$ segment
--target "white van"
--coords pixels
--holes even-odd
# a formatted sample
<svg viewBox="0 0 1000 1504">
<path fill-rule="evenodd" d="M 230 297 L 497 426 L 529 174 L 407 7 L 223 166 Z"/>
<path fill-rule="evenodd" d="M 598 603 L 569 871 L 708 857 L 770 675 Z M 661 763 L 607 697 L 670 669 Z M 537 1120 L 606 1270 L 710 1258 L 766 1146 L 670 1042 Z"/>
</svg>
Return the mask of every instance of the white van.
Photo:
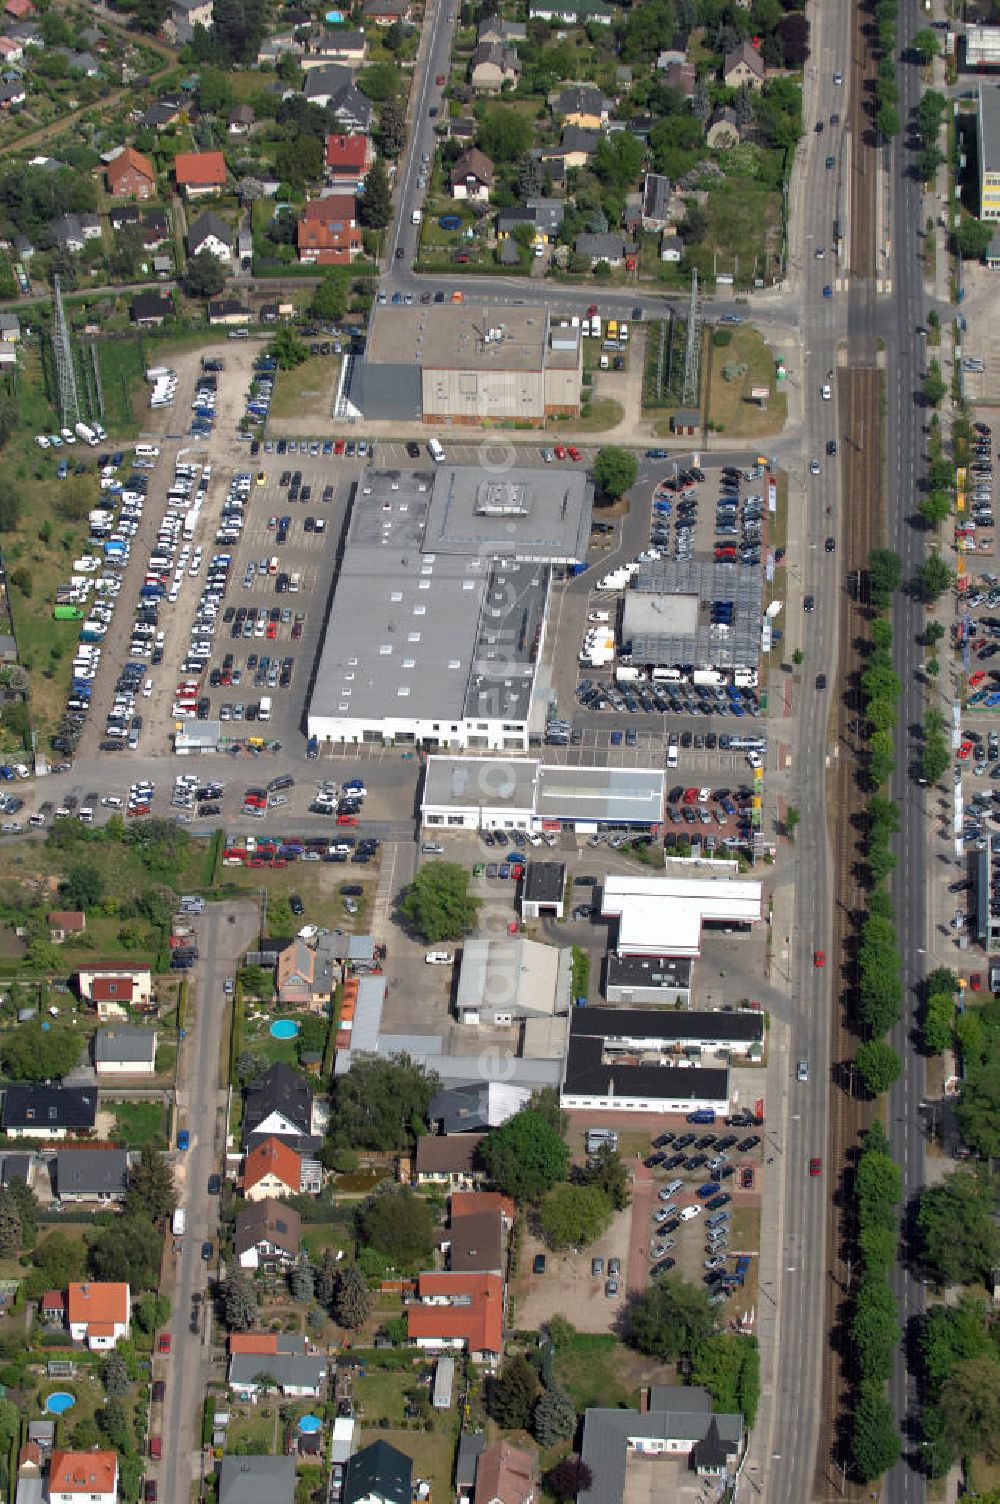
<svg viewBox="0 0 1000 1504">
<path fill-rule="evenodd" d="M 158 459 L 160 451 L 157 446 L 146 444 L 137 444 L 135 448 L 136 457 Z"/>
<path fill-rule="evenodd" d="M 672 745 L 667 749 L 666 764 L 667 768 L 677 769 L 679 762 L 679 751 L 677 745 Z"/>
<path fill-rule="evenodd" d="M 412 211 L 411 219 L 411 223 L 416 226 L 420 225 L 422 221 L 422 212 L 419 208 Z"/>
<path fill-rule="evenodd" d="M 442 446 L 437 439 L 433 438 L 428 441 L 428 450 L 435 463 L 443 463 L 446 457 Z"/>
<path fill-rule="evenodd" d="M 300 590 L 301 582 L 301 575 L 297 572 L 293 572 L 290 577 L 289 584 L 289 589 L 290 593 L 296 593 Z"/>
<path fill-rule="evenodd" d="M 259 702 L 258 715 L 258 720 L 263 721 L 270 721 L 272 702 L 270 696 L 263 696 Z"/>
</svg>

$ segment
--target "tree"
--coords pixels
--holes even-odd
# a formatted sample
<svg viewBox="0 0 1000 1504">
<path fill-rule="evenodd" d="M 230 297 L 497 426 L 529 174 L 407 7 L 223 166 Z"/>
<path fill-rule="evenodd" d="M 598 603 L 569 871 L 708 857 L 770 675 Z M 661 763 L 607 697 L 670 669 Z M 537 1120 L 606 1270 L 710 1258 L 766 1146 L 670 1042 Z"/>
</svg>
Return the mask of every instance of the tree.
<svg viewBox="0 0 1000 1504">
<path fill-rule="evenodd" d="M 921 147 L 917 154 L 916 167 L 922 182 L 928 184 L 932 182 L 940 166 L 947 160 L 935 141 Z"/>
<path fill-rule="evenodd" d="M 6 1187 L 0 1187 L 0 1256 L 8 1258 L 14 1257 L 20 1250 L 22 1241 L 22 1224 L 20 1212 L 16 1202 Z"/>
<path fill-rule="evenodd" d="M 917 1208 L 917 1224 L 921 1260 L 933 1278 L 941 1284 L 970 1284 L 984 1278 L 1000 1259 L 1000 1231 L 994 1221 L 992 1197 L 977 1176 L 965 1171 L 956 1171 L 937 1184 L 922 1191 Z"/>
<path fill-rule="evenodd" d="M 279 143 L 275 158 L 275 169 L 279 178 L 294 189 L 299 190 L 323 177 L 323 145 L 312 133 L 299 133 Z"/>
<path fill-rule="evenodd" d="M 119 1397 L 128 1392 L 131 1382 L 127 1365 L 122 1354 L 116 1351 L 111 1351 L 104 1355 L 101 1362 L 101 1378 L 106 1394 L 110 1397 Z"/>
<path fill-rule="evenodd" d="M 343 318 L 346 311 L 349 282 L 349 276 L 345 277 L 340 268 L 332 268 L 326 271 L 321 281 L 314 291 L 309 310 L 312 317 L 328 322 L 337 323 Z"/>
<path fill-rule="evenodd" d="M 742 1413 L 748 1428 L 754 1425 L 759 1397 L 759 1351 L 756 1339 L 752 1336 L 721 1333 L 708 1337 L 699 1347 L 693 1357 L 690 1382 L 709 1389 L 716 1413 Z"/>
<path fill-rule="evenodd" d="M 631 184 L 641 171 L 644 152 L 643 143 L 625 130 L 610 136 L 602 136 L 594 156 L 593 170 L 598 179 L 607 185 L 618 187 Z"/>
<path fill-rule="evenodd" d="M 20 1025 L 4 1038 L 0 1052 L 7 1074 L 15 1080 L 24 1081 L 62 1080 L 79 1062 L 83 1047 L 81 1036 L 66 1025 L 44 1030 L 40 1021 L 36 1019 Z"/>
<path fill-rule="evenodd" d="M 857 1292 L 850 1327 L 850 1337 L 859 1370 L 865 1377 L 883 1383 L 887 1380 L 891 1371 L 893 1354 L 901 1336 L 894 1296 L 880 1270 L 877 1274 L 866 1274 Z"/>
<path fill-rule="evenodd" d="M 558 1388 L 551 1387 L 544 1389 L 535 1404 L 532 1419 L 533 1434 L 542 1446 L 547 1447 L 574 1435 L 577 1423 L 577 1412 L 567 1394 Z"/>
<path fill-rule="evenodd" d="M 392 213 L 392 200 L 388 176 L 383 159 L 379 157 L 374 162 L 365 179 L 365 191 L 360 201 L 360 211 L 361 223 L 367 228 L 379 230 L 384 229 L 389 223 Z"/>
<path fill-rule="evenodd" d="M 560 1501 L 574 1501 L 580 1492 L 590 1489 L 593 1482 L 593 1476 L 590 1467 L 580 1458 L 575 1455 L 563 1459 L 546 1473 L 544 1479 L 546 1488 Z"/>
<path fill-rule="evenodd" d="M 530 196 L 542 194 L 544 186 L 544 174 L 541 160 L 529 151 L 522 155 L 518 163 L 516 181 L 516 189 L 519 200 L 525 200 Z"/>
<path fill-rule="evenodd" d="M 329 1135 L 335 1144 L 349 1144 L 372 1150 L 410 1150 L 424 1129 L 429 1102 L 439 1085 L 438 1077 L 402 1053 L 386 1059 L 357 1058 L 348 1072 L 335 1080 Z"/>
<path fill-rule="evenodd" d="M 148 1216 L 151 1221 L 158 1221 L 170 1215 L 176 1204 L 176 1194 L 172 1169 L 161 1153 L 149 1145 L 145 1145 L 129 1172 L 129 1181 L 125 1204 L 127 1214 Z"/>
<path fill-rule="evenodd" d="M 902 565 L 898 554 L 891 550 L 879 548 L 871 550 L 868 561 L 868 580 L 869 594 L 872 605 L 881 610 L 888 605 L 892 595 L 900 586 L 902 579 Z"/>
<path fill-rule="evenodd" d="M 615 1210 L 622 1210 L 628 1206 L 630 1198 L 628 1169 L 618 1152 L 607 1143 L 603 1143 L 582 1172 L 581 1177 L 584 1184 L 593 1186 L 601 1190 Z"/>
<path fill-rule="evenodd" d="M 67 906 L 74 909 L 85 910 L 97 906 L 103 898 L 105 889 L 103 876 L 93 864 L 88 862 L 79 862 L 71 866 L 59 884 L 59 896 Z"/>
<path fill-rule="evenodd" d="M 380 103 L 399 96 L 401 85 L 401 75 L 398 63 L 382 61 L 371 64 L 360 72 L 356 81 L 358 86 L 368 98 L 376 103 Z"/>
<path fill-rule="evenodd" d="M 618 498 L 635 485 L 638 474 L 638 463 L 635 455 L 632 451 L 616 446 L 605 446 L 599 452 L 594 463 L 593 470 L 595 481 L 604 494 L 614 499 Z"/>
<path fill-rule="evenodd" d="M 322 1307 L 329 1309 L 332 1305 L 340 1277 L 339 1264 L 336 1256 L 331 1248 L 326 1248 L 320 1266 L 316 1273 L 315 1286 L 315 1299 Z"/>
<path fill-rule="evenodd" d="M 381 106 L 376 134 L 376 143 L 382 156 L 391 160 L 398 159 L 406 143 L 406 109 L 404 103 L 397 98 L 388 98 Z"/>
<path fill-rule="evenodd" d="M 886 1397 L 877 1387 L 866 1385 L 855 1404 L 851 1437 L 851 1451 L 856 1470 L 865 1482 L 871 1482 L 880 1477 L 894 1465 L 900 1455 L 900 1439 L 895 1429 L 893 1411 Z"/>
<path fill-rule="evenodd" d="M 65 1288 L 68 1284 L 79 1280 L 85 1272 L 84 1251 L 79 1242 L 58 1230 L 51 1233 L 35 1247 L 31 1256 L 33 1270 L 26 1283 L 26 1295 L 35 1298 L 49 1288 Z"/>
<path fill-rule="evenodd" d="M 489 1132 L 480 1147 L 480 1156 L 489 1175 L 502 1191 L 520 1201 L 537 1201 L 554 1184 L 565 1177 L 568 1160 L 567 1146 L 547 1116 L 532 1105 L 520 1110 L 505 1123 Z"/>
<path fill-rule="evenodd" d="M 469 895 L 469 873 L 458 864 L 441 861 L 433 861 L 422 867 L 406 890 L 400 905 L 401 912 L 418 935 L 428 944 L 459 939 L 473 927 L 480 907 L 479 901 Z"/>
<path fill-rule="evenodd" d="M 947 394 L 947 384 L 942 377 L 940 364 L 935 358 L 929 362 L 928 370 L 923 381 L 923 393 L 926 401 L 936 408 Z"/>
<path fill-rule="evenodd" d="M 598 1186 L 565 1183 L 554 1187 L 546 1195 L 540 1210 L 540 1225 L 550 1248 L 557 1249 L 575 1246 L 587 1246 L 601 1236 L 610 1223 L 613 1209 L 608 1196 Z"/>
<path fill-rule="evenodd" d="M 360 1268 L 355 1264 L 351 1264 L 339 1274 L 336 1283 L 333 1305 L 334 1319 L 342 1326 L 353 1329 L 363 1326 L 370 1317 L 374 1308 L 375 1300 L 374 1292 L 370 1289 Z"/>
<path fill-rule="evenodd" d="M 920 764 L 921 777 L 929 784 L 936 784 L 944 775 L 951 763 L 951 758 L 945 738 L 939 733 L 935 735 L 926 735 L 921 751 Z"/>
<path fill-rule="evenodd" d="M 228 1328 L 235 1331 L 248 1331 L 255 1325 L 258 1313 L 258 1305 L 256 1291 L 250 1277 L 243 1273 L 237 1272 L 229 1276 L 222 1285 L 221 1290 L 223 1309 L 223 1318 Z"/>
<path fill-rule="evenodd" d="M 130 1450 L 131 1442 L 131 1431 L 126 1411 L 122 1399 L 115 1397 L 109 1397 L 97 1417 L 101 1431 L 108 1443 L 117 1450 L 124 1453 Z"/>
<path fill-rule="evenodd" d="M 951 514 L 952 504 L 950 497 L 946 491 L 931 491 L 922 498 L 918 506 L 918 510 L 923 521 L 930 527 L 937 526 L 947 521 Z"/>
<path fill-rule="evenodd" d="M 928 66 L 933 59 L 940 54 L 940 44 L 937 36 L 931 28 L 922 28 L 915 33 L 911 40 L 911 48 L 921 66 Z"/>
<path fill-rule="evenodd" d="M 784 66 L 795 70 L 802 67 L 810 56 L 809 39 L 809 22 L 801 12 L 793 12 L 781 18 L 775 30 L 775 35 L 780 40 L 784 55 Z"/>
<path fill-rule="evenodd" d="M 371 1200 L 362 1214 L 360 1223 L 363 1242 L 391 1260 L 398 1269 L 415 1269 L 427 1266 L 433 1252 L 435 1229 L 434 1214 L 429 1204 L 409 1188 L 388 1189 Z"/>
<path fill-rule="evenodd" d="M 666 1361 L 691 1356 L 715 1331 L 715 1317 L 709 1301 L 710 1290 L 687 1283 L 678 1275 L 668 1274 L 657 1279 L 636 1298 L 628 1315 L 628 1342 L 641 1351 Z"/>
<path fill-rule="evenodd" d="M 936 1396 L 940 1391 L 940 1387 L 960 1362 L 994 1353 L 985 1304 L 981 1299 L 966 1293 L 961 1295 L 956 1305 L 936 1304 L 929 1306 L 920 1321 L 918 1341 L 924 1373 L 930 1392 Z"/>
<path fill-rule="evenodd" d="M 133 1308 L 134 1318 L 137 1328 L 149 1336 L 169 1320 L 171 1308 L 169 1298 L 164 1295 L 147 1293 L 134 1303 Z"/>
<path fill-rule="evenodd" d="M 873 1096 L 879 1096 L 888 1091 L 900 1075 L 902 1067 L 898 1054 L 889 1044 L 879 1038 L 860 1043 L 856 1052 L 855 1063 L 866 1090 Z"/>
<path fill-rule="evenodd" d="M 290 325 L 282 325 L 274 334 L 267 347 L 268 353 L 274 357 L 279 370 L 292 370 L 302 364 L 308 357 L 307 348 Z"/>
<path fill-rule="evenodd" d="M 915 582 L 920 599 L 926 604 L 933 604 L 953 584 L 954 578 L 953 571 L 936 550 L 932 550 L 918 571 Z"/>
<path fill-rule="evenodd" d="M 534 1369 L 523 1354 L 516 1353 L 505 1362 L 500 1375 L 492 1389 L 490 1407 L 494 1420 L 505 1429 L 527 1429 L 539 1389 L 539 1383 Z"/>
<path fill-rule="evenodd" d="M 157 1287 L 159 1278 L 161 1239 L 157 1230 L 147 1218 L 140 1216 L 123 1216 L 113 1224 L 100 1230 L 88 1247 L 87 1258 L 91 1274 L 98 1280 L 130 1283 L 134 1292 Z"/>
<path fill-rule="evenodd" d="M 969 217 L 964 217 L 952 236 L 954 250 L 964 259 L 982 259 L 991 242 L 994 233 L 991 224 Z"/>
<path fill-rule="evenodd" d="M 496 163 L 516 163 L 532 146 L 532 122 L 528 117 L 509 107 L 500 105 L 486 111 L 479 126 L 476 144 Z"/>
<path fill-rule="evenodd" d="M 306 1255 L 301 1255 L 288 1272 L 288 1286 L 293 1299 L 303 1303 L 311 1301 L 314 1297 L 315 1287 L 315 1272 Z"/>
<path fill-rule="evenodd" d="M 185 292 L 191 297 L 205 299 L 216 297 L 222 290 L 226 281 L 226 274 L 221 262 L 208 249 L 203 249 L 188 261 L 183 283 Z"/>
<path fill-rule="evenodd" d="M 221 115 L 227 113 L 233 104 L 234 97 L 231 83 L 227 75 L 218 68 L 207 66 L 200 71 L 198 86 L 198 103 L 202 113 Z"/>
<path fill-rule="evenodd" d="M 942 1385 L 938 1403 L 947 1435 L 959 1455 L 985 1454 L 991 1460 L 1000 1455 L 1000 1363 L 995 1356 L 982 1355 L 958 1363 Z"/>
</svg>

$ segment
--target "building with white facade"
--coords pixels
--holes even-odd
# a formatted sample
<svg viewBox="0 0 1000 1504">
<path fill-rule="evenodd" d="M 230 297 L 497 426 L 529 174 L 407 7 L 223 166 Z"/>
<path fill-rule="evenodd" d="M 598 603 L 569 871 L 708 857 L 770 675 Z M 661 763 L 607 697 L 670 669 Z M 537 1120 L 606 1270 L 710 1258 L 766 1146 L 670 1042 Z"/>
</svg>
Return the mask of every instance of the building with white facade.
<svg viewBox="0 0 1000 1504">
<path fill-rule="evenodd" d="M 421 808 L 421 823 L 428 829 L 546 830 L 557 831 L 564 828 L 584 835 L 611 828 L 654 830 L 662 822 L 665 774 L 659 769 L 560 766 L 521 758 L 466 758 L 431 756 L 427 760 Z"/>
<path fill-rule="evenodd" d="M 702 928 L 707 925 L 724 931 L 745 930 L 762 919 L 761 882 L 722 878 L 675 878 L 608 874 L 602 888 L 601 915 L 618 919 L 617 949 L 620 956 L 679 956 L 696 957 L 700 954 Z"/>
</svg>

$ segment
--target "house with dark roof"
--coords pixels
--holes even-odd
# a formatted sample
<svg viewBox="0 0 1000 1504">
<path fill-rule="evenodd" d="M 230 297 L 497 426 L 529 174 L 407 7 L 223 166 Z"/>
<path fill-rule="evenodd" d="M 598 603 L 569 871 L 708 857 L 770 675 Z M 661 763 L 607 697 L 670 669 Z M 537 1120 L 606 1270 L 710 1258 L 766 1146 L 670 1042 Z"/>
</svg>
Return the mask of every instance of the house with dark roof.
<svg viewBox="0 0 1000 1504">
<path fill-rule="evenodd" d="M 614 16 L 612 9 L 601 0 L 529 0 L 528 13 L 530 20 L 543 20 L 569 26 L 576 25 L 595 24 L 610 26 Z"/>
<path fill-rule="evenodd" d="M 411 12 L 410 0 L 364 0 L 362 11 L 363 19 L 379 26 L 390 26 L 398 20 L 405 23 L 410 20 Z"/>
<path fill-rule="evenodd" d="M 483 19 L 478 28 L 477 38 L 479 42 L 496 42 L 504 44 L 517 44 L 527 41 L 527 26 L 522 22 L 514 22 L 494 13 Z"/>
<path fill-rule="evenodd" d="M 228 1383 L 241 1397 L 252 1398 L 271 1389 L 287 1396 L 303 1398 L 316 1398 L 320 1392 L 327 1374 L 326 1359 L 321 1355 L 309 1352 L 286 1353 L 279 1350 L 263 1353 L 255 1351 L 236 1351 L 231 1347 Z"/>
<path fill-rule="evenodd" d="M 117 1024 L 97 1029 L 93 1041 L 93 1054 L 95 1069 L 99 1080 L 111 1076 L 152 1076 L 155 1072 L 155 1061 L 158 1037 L 156 1029 Z"/>
<path fill-rule="evenodd" d="M 304 97 L 310 102 L 324 108 L 338 91 L 351 82 L 352 73 L 349 66 L 337 64 L 328 64 L 321 67 L 310 69 L 306 76 L 303 89 Z"/>
<path fill-rule="evenodd" d="M 482 1208 L 474 1204 L 478 1198 L 473 1194 L 465 1194 L 466 1203 L 472 1202 L 461 1215 L 453 1214 L 450 1220 L 448 1259 L 450 1270 L 458 1273 L 481 1272 L 504 1273 L 504 1221 L 498 1198 L 486 1197 Z"/>
<path fill-rule="evenodd" d="M 230 136 L 244 136 L 248 134 L 255 122 L 255 112 L 252 106 L 246 103 L 239 103 L 232 107 L 229 113 L 227 121 L 227 131 Z"/>
<path fill-rule="evenodd" d="M 235 240 L 232 227 L 214 211 L 209 210 L 199 215 L 189 228 L 187 239 L 188 255 L 194 256 L 206 250 L 223 263 L 228 263 L 232 258 Z"/>
<path fill-rule="evenodd" d="M 485 203 L 489 201 L 490 190 L 494 180 L 494 167 L 492 161 L 478 148 L 473 147 L 463 152 L 456 160 L 452 167 L 449 179 L 453 199 Z"/>
<path fill-rule="evenodd" d="M 135 294 L 130 308 L 132 320 L 137 326 L 159 326 L 167 319 L 174 316 L 175 310 L 173 295 L 169 292 L 152 292 Z"/>
<path fill-rule="evenodd" d="M 587 84 L 573 84 L 565 87 L 550 99 L 552 112 L 566 124 L 597 130 L 609 120 L 611 103 L 596 86 Z"/>
<path fill-rule="evenodd" d="M 521 75 L 522 68 L 516 47 L 499 42 L 480 42 L 474 50 L 470 63 L 470 82 L 473 88 L 480 92 L 500 92 L 505 85 L 516 87 Z"/>
<path fill-rule="evenodd" d="M 564 899 L 566 887 L 566 863 L 559 861 L 531 861 L 527 866 L 520 900 L 521 916 L 523 920 L 536 920 L 544 914 L 560 920 L 564 917 Z"/>
<path fill-rule="evenodd" d="M 288 1065 L 278 1061 L 246 1088 L 243 1128 L 243 1150 L 251 1148 L 264 1138 L 277 1136 L 297 1150 L 314 1147 L 316 1141 L 313 1134 L 313 1089 Z"/>
<path fill-rule="evenodd" d="M 435 1134 L 480 1133 L 505 1122 L 530 1100 L 530 1089 L 508 1083 L 496 1082 L 483 1082 L 443 1089 L 434 1094 L 428 1106 L 428 1120 Z"/>
<path fill-rule="evenodd" d="M 346 83 L 330 95 L 327 107 L 343 129 L 363 134 L 370 133 L 374 118 L 374 108 L 371 100 L 352 83 Z"/>
<path fill-rule="evenodd" d="M 210 325 L 219 325 L 231 327 L 247 326 L 251 321 L 251 313 L 249 308 L 244 305 L 237 299 L 215 299 L 208 302 L 208 320 Z"/>
<path fill-rule="evenodd" d="M 573 246 L 578 256 L 586 258 L 592 268 L 602 261 L 613 267 L 619 267 L 623 264 L 628 246 L 625 237 L 618 233 L 592 233 L 584 232 L 577 236 Z"/>
<path fill-rule="evenodd" d="M 237 1215 L 234 1230 L 234 1249 L 241 1268 L 251 1270 L 266 1267 L 280 1268 L 289 1266 L 297 1260 L 301 1246 L 301 1218 L 295 1210 L 279 1201 L 269 1197 L 258 1201 L 251 1201 L 242 1206 Z"/>
<path fill-rule="evenodd" d="M 143 128 L 161 131 L 176 123 L 180 117 L 183 107 L 180 101 L 173 99 L 166 99 L 152 103 L 140 117 L 139 123 Z"/>
<path fill-rule="evenodd" d="M 762 88 L 765 76 L 765 65 L 760 53 L 748 40 L 742 40 L 725 56 L 722 68 L 722 80 L 728 88 L 749 87 L 757 92 Z"/>
<path fill-rule="evenodd" d="M 342 1497 L 342 1504 L 413 1504 L 413 1464 L 411 1459 L 397 1448 L 382 1440 L 378 1440 L 361 1449 L 349 1461 Z"/>
<path fill-rule="evenodd" d="M 64 249 L 73 253 L 81 253 L 88 241 L 101 239 L 101 225 L 99 217 L 95 214 L 88 213 L 76 214 L 63 214 L 51 224 L 50 228 L 58 244 Z"/>
<path fill-rule="evenodd" d="M 66 1087 L 35 1083 L 12 1083 L 5 1088 L 1 1124 L 4 1134 L 12 1138 L 33 1138 L 51 1140 L 89 1136 L 94 1132 L 98 1103 L 97 1087 Z"/>
<path fill-rule="evenodd" d="M 220 1463 L 218 1478 L 218 1504 L 294 1504 L 296 1475 L 294 1457 L 250 1454 L 225 1456 Z"/>
<path fill-rule="evenodd" d="M 668 223 L 671 191 L 670 179 L 661 174 L 646 172 L 643 185 L 641 223 L 643 230 L 650 232 L 661 232 Z"/>
<path fill-rule="evenodd" d="M 631 1456 L 662 1458 L 662 1487 L 655 1491 L 665 1497 L 675 1491 L 678 1468 L 706 1477 L 734 1477 L 744 1443 L 744 1418 L 738 1414 L 714 1414 L 710 1394 L 704 1388 L 654 1385 L 646 1393 L 641 1411 L 592 1407 L 585 1412 L 581 1456 L 591 1472 L 592 1484 L 578 1493 L 577 1504 L 619 1504 L 628 1496 L 627 1473 Z"/>
<path fill-rule="evenodd" d="M 109 1203 L 121 1200 L 128 1188 L 128 1151 L 122 1148 L 112 1147 L 61 1147 L 50 1164 L 53 1193 L 62 1202 Z"/>
<path fill-rule="evenodd" d="M 415 1178 L 418 1185 L 441 1185 L 456 1189 L 473 1189 L 486 1182 L 486 1171 L 477 1166 L 476 1159 L 484 1134 L 461 1133 L 442 1136 L 422 1135 L 417 1141 L 415 1160 Z"/>
</svg>

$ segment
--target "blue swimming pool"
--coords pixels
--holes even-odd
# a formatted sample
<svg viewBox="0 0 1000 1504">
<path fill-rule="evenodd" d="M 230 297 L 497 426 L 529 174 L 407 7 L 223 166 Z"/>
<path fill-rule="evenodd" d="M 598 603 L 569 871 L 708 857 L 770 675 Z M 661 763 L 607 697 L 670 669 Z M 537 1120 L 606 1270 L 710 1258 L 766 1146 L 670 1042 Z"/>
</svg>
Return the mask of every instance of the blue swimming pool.
<svg viewBox="0 0 1000 1504">
<path fill-rule="evenodd" d="M 281 1019 L 274 1022 L 270 1027 L 270 1033 L 273 1038 L 280 1040 L 290 1040 L 295 1038 L 300 1031 L 300 1025 L 292 1019 Z"/>
<path fill-rule="evenodd" d="M 344 16 L 342 12 L 335 10 L 327 11 L 325 18 L 328 23 L 333 24 L 340 24 L 344 21 Z"/>
<path fill-rule="evenodd" d="M 77 1403 L 74 1395 L 65 1391 L 55 1391 L 46 1398 L 44 1405 L 45 1410 L 51 1414 L 60 1415 L 70 1410 Z"/>
<path fill-rule="evenodd" d="M 309 1435 L 315 1434 L 321 1430 L 322 1422 L 321 1418 L 315 1415 L 309 1414 L 300 1417 L 298 1423 L 298 1430 L 303 1434 Z"/>
</svg>

